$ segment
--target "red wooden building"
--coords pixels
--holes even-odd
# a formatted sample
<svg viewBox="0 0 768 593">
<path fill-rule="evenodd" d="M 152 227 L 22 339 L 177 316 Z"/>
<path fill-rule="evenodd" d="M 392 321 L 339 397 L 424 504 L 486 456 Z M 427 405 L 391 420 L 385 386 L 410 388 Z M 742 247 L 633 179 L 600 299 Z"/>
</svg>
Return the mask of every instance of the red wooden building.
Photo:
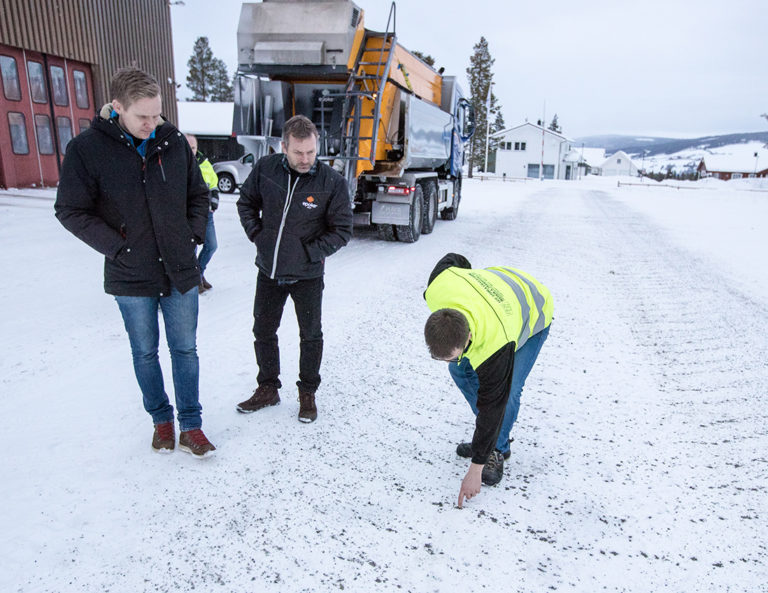
<svg viewBox="0 0 768 593">
<path fill-rule="evenodd" d="M 764 165 L 760 167 L 760 160 L 756 158 L 750 163 L 744 158 L 739 159 L 730 156 L 716 155 L 708 156 L 701 160 L 697 169 L 700 178 L 711 177 L 718 179 L 725 180 L 748 178 L 764 178 L 768 177 L 768 168 Z"/>
<path fill-rule="evenodd" d="M 0 125 L 5 128 L 0 145 L 0 187 L 54 186 L 58 179 L 58 166 L 72 137 L 88 127 L 95 111 L 92 71 L 89 64 L 7 46 L 0 45 L 0 82 L 2 89 L 0 96 Z"/>
<path fill-rule="evenodd" d="M 68 142 L 89 125 L 99 108 L 110 99 L 108 87 L 112 75 L 119 67 L 136 66 L 152 73 L 161 85 L 165 116 L 174 123 L 177 119 L 169 1 L 163 0 L 0 0 L 0 188 L 56 186 L 59 170 Z"/>
</svg>

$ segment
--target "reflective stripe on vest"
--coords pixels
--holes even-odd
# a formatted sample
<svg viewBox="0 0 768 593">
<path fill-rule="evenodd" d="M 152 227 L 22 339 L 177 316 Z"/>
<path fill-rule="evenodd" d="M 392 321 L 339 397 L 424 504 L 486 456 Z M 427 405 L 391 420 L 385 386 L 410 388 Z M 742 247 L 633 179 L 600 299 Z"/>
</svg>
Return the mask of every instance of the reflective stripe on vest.
<svg viewBox="0 0 768 593">
<path fill-rule="evenodd" d="M 544 311 L 545 299 L 544 297 L 534 283 L 527 278 L 509 268 L 503 267 L 504 270 L 518 278 L 528 286 L 535 304 L 538 312 L 538 316 L 536 324 L 532 332 L 532 336 L 544 329 L 546 321 Z"/>
<path fill-rule="evenodd" d="M 530 309 L 523 288 L 519 285 L 511 278 L 497 270 L 489 269 L 485 270 L 491 272 L 503 280 L 513 291 L 520 304 L 523 324 L 519 335 L 517 339 L 517 349 L 519 349 L 527 340 L 530 335 L 529 322 L 530 324 Z"/>
</svg>

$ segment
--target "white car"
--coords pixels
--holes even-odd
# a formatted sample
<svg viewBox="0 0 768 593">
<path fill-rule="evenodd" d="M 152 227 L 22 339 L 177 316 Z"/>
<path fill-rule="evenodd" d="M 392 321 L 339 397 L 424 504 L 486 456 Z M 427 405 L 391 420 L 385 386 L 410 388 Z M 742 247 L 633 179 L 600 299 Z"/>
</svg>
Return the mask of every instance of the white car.
<svg viewBox="0 0 768 593">
<path fill-rule="evenodd" d="M 213 164 L 213 168 L 218 176 L 218 188 L 221 193 L 232 193 L 244 183 L 250 173 L 255 161 L 253 154 L 248 153 L 239 159 L 227 161 L 221 161 Z"/>
</svg>

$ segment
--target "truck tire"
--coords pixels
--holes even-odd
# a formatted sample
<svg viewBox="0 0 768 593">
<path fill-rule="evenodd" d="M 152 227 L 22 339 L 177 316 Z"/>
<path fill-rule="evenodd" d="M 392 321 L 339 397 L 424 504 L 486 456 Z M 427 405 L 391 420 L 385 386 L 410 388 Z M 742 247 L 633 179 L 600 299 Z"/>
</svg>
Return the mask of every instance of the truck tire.
<svg viewBox="0 0 768 593">
<path fill-rule="evenodd" d="M 421 231 L 422 234 L 428 234 L 432 232 L 437 218 L 437 188 L 434 180 L 428 180 L 423 184 L 424 200 L 424 204 Z"/>
<path fill-rule="evenodd" d="M 451 207 L 446 208 L 441 211 L 441 219 L 451 221 L 456 219 L 458 214 L 459 203 L 461 199 L 461 187 L 462 181 L 461 177 L 455 178 L 453 187 L 454 193 Z"/>
<path fill-rule="evenodd" d="M 395 228 L 392 224 L 377 224 L 377 232 L 380 239 L 388 241 L 396 241 Z"/>
<path fill-rule="evenodd" d="M 235 181 L 232 175 L 228 173 L 220 173 L 218 181 L 218 188 L 220 192 L 227 193 L 233 193 L 236 187 Z"/>
<path fill-rule="evenodd" d="M 423 193 L 422 187 L 417 184 L 414 192 L 410 207 L 409 220 L 409 225 L 398 225 L 395 227 L 397 239 L 402 242 L 412 243 L 418 241 L 421 234 L 421 228 L 423 221 L 423 212 L 424 208 Z"/>
</svg>

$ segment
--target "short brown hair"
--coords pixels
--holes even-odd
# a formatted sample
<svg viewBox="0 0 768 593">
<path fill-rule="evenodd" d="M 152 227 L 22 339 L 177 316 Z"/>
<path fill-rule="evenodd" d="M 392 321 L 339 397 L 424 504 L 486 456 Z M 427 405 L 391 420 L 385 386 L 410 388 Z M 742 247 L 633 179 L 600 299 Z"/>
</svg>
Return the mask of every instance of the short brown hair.
<svg viewBox="0 0 768 593">
<path fill-rule="evenodd" d="M 112 100 L 118 100 L 126 109 L 138 99 L 147 98 L 153 98 L 160 95 L 160 87 L 155 77 L 137 68 L 122 68 L 115 73 L 110 84 L 110 92 Z"/>
<path fill-rule="evenodd" d="M 314 136 L 316 140 L 319 136 L 316 126 L 310 119 L 302 115 L 296 115 L 288 120 L 284 125 L 282 139 L 287 145 L 289 136 L 293 137 L 300 140 Z"/>
<path fill-rule="evenodd" d="M 469 335 L 469 325 L 465 316 L 456 309 L 444 308 L 433 312 L 426 321 L 424 332 L 425 340 L 431 355 L 435 358 L 446 359 L 452 356 L 456 349 L 464 349 Z"/>
</svg>

